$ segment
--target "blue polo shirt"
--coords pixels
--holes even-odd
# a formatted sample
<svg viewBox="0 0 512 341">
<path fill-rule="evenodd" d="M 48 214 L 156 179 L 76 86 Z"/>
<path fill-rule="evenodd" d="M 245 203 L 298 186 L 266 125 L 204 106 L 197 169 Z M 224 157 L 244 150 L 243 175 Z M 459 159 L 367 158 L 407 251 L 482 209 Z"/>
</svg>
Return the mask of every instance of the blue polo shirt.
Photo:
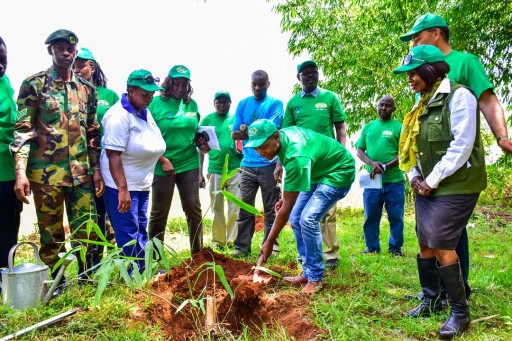
<svg viewBox="0 0 512 341">
<path fill-rule="evenodd" d="M 257 101 L 251 96 L 240 101 L 237 107 L 232 127 L 232 131 L 240 130 L 240 125 L 245 124 L 248 126 L 258 119 L 268 119 L 274 122 L 279 129 L 281 127 L 283 116 L 283 105 L 282 101 L 269 96 L 266 96 L 263 100 Z M 271 161 L 257 154 L 256 149 L 252 148 L 244 148 L 243 153 L 243 158 L 241 162 L 241 166 L 248 167 L 263 167 L 277 162 L 277 158 Z M 247 139 L 243 143 L 244 147 L 247 141 Z"/>
</svg>

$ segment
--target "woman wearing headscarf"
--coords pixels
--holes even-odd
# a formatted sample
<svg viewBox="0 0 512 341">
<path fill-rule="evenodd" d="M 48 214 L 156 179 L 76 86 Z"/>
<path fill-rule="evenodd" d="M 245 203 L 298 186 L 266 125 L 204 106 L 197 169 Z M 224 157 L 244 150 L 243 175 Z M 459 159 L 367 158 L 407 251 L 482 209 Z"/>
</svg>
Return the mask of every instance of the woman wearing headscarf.
<svg viewBox="0 0 512 341">
<path fill-rule="evenodd" d="M 154 98 L 149 107 L 161 132 L 166 144 L 166 149 L 155 169 L 155 175 L 152 186 L 152 206 L 148 231 L 150 239 L 157 237 L 163 241 L 175 185 L 178 189 L 183 210 L 186 216 L 187 221 L 191 253 L 193 254 L 203 249 L 203 239 L 202 216 L 199 194 L 199 187 L 205 187 L 205 182 L 200 165 L 199 153 L 196 147 L 195 138 L 200 116 L 196 102 L 191 97 L 193 91 L 190 78 L 190 71 L 185 65 L 175 65 L 170 70 L 162 85 L 163 89 L 160 96 Z"/>
<path fill-rule="evenodd" d="M 154 78 L 148 70 L 135 70 L 129 76 L 127 82 L 127 93 L 123 94 L 120 101 L 108 110 L 103 119 L 104 135 L 102 143 L 101 170 L 105 183 L 105 201 L 107 213 L 115 232 L 117 245 L 123 248 L 123 253 L 127 256 L 143 258 L 136 261 L 141 273 L 144 269 L 145 246 L 148 240 L 147 230 L 148 216 L 147 211 L 150 191 L 155 165 L 165 150 L 165 143 L 155 122 L 150 112 L 147 108 L 153 97 L 154 92 L 161 89 L 155 82 Z M 136 240 L 135 244 L 127 245 L 131 240 Z"/>
<path fill-rule="evenodd" d="M 443 281 L 451 307 L 449 318 L 439 330 L 439 337 L 444 338 L 451 338 L 469 328 L 470 318 L 469 304 L 467 300 L 459 262 L 455 249 L 459 239 L 476 205 L 480 193 L 486 186 L 486 176 L 484 154 L 480 133 L 480 125 L 477 100 L 471 91 L 459 84 L 450 82 L 447 77 L 449 67 L 442 52 L 437 47 L 430 45 L 422 45 L 413 48 L 403 60 L 402 65 L 394 70 L 394 74 L 407 73 L 408 82 L 412 90 L 420 95 L 419 100 L 404 119 L 402 133 L 400 138 L 399 161 L 400 169 L 407 172 L 415 197 L 417 233 L 420 250 L 417 259 L 419 277 L 423 292 L 423 299 L 420 305 L 405 314 L 414 317 L 428 316 L 442 309 L 439 297 L 440 281 Z"/>
</svg>

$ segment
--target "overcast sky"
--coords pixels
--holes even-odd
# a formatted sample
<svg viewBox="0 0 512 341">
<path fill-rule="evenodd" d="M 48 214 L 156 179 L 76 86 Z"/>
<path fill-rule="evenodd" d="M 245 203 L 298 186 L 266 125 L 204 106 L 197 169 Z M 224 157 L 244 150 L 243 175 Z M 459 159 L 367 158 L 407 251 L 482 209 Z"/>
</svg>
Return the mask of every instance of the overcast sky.
<svg viewBox="0 0 512 341">
<path fill-rule="evenodd" d="M 196 0 L 136 1 L 132 0 L 116 1 L 103 0 L 75 1 L 3 0 L 0 34 L 7 43 L 9 63 L 7 73 L 16 92 L 24 78 L 49 67 L 52 61 L 43 42 L 51 32 L 63 28 L 72 30 L 79 38 L 79 46 L 88 48 L 92 51 L 108 78 L 108 87 L 119 93 L 125 92 L 126 79 L 131 71 L 142 67 L 163 79 L 174 64 L 183 64 L 190 68 L 194 91 L 193 98 L 197 101 L 202 117 L 213 111 L 213 94 L 220 89 L 230 91 L 233 99 L 232 112 L 239 100 L 251 95 L 250 76 L 256 69 L 263 69 L 269 73 L 271 85 L 269 94 L 282 100 L 286 104 L 296 83 L 296 65 L 305 58 L 293 59 L 287 52 L 288 35 L 281 33 L 279 16 L 271 11 L 272 6 L 264 0 L 209 0 L 205 2 Z"/>
</svg>

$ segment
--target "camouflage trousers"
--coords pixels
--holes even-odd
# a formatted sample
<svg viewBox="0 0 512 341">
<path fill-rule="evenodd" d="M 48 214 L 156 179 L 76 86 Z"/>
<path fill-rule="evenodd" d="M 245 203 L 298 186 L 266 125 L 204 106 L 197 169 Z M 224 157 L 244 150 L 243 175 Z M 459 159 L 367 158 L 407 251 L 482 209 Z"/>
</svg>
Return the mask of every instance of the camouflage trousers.
<svg viewBox="0 0 512 341">
<path fill-rule="evenodd" d="M 80 245 L 79 239 L 97 240 L 97 237 L 93 230 L 90 236 L 87 236 L 86 226 L 87 221 L 92 220 L 96 223 L 97 217 L 92 184 L 89 182 L 76 186 L 55 186 L 42 184 L 31 182 L 31 188 L 35 203 L 41 244 L 39 252 L 41 260 L 52 269 L 59 259 L 58 252 L 66 252 L 65 241 L 65 233 L 63 224 L 64 204 L 68 218 L 71 236 L 70 238 L 72 247 Z M 93 251 L 91 244 L 85 244 L 89 253 Z"/>
</svg>

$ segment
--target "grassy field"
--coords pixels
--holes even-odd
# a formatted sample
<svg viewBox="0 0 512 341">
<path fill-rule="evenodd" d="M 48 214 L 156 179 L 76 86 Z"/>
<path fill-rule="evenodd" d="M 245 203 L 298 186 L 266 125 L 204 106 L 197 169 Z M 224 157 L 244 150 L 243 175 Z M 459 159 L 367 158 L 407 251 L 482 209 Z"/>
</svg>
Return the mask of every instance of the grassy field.
<svg viewBox="0 0 512 341">
<path fill-rule="evenodd" d="M 403 317 L 401 313 L 414 307 L 418 302 L 404 299 L 405 294 L 415 294 L 420 290 L 416 266 L 417 243 L 414 231 L 414 218 L 409 207 L 406 214 L 404 257 L 395 257 L 384 252 L 376 255 L 360 254 L 365 247 L 362 232 L 363 212 L 350 210 L 338 211 L 338 232 L 340 239 L 340 266 L 327 277 L 325 289 L 313 298 L 308 309 L 315 324 L 329 332 L 324 339 L 335 340 L 423 340 L 436 339 L 437 330 L 448 316 L 448 311 L 430 318 L 414 319 Z M 118 279 L 114 279 L 112 286 L 106 289 L 99 305 L 93 305 L 95 286 L 71 286 L 65 293 L 50 301 L 49 306 L 19 311 L 0 306 L 0 337 L 29 326 L 75 307 L 81 307 L 80 313 L 46 329 L 27 334 L 21 339 L 40 340 L 164 340 L 163 333 L 157 328 L 147 324 L 134 322 L 129 316 L 134 310 L 149 305 L 150 297 L 140 292 L 132 292 Z M 512 340 L 512 253 L 509 248 L 512 243 L 511 207 L 479 206 L 467 227 L 470 238 L 471 258 L 470 283 L 473 289 L 470 303 L 472 319 L 477 320 L 460 340 Z M 169 228 L 175 234 L 167 236 L 169 245 L 179 251 L 172 263 L 176 265 L 188 256 L 188 238 L 183 238 L 184 220 L 170 221 Z M 287 227 L 280 236 L 281 251 L 279 256 L 270 260 L 268 264 L 284 268 L 297 257 L 292 231 Z M 264 330 L 258 340 L 290 340 L 278 327 L 275 331 Z M 248 261 L 256 262 L 258 249 L 262 236 L 261 232 L 256 234 L 253 244 L 253 252 Z M 389 234 L 387 221 L 381 227 L 381 248 L 385 251 Z M 256 339 L 246 333 L 236 338 L 242 340 Z M 74 264 L 69 270 L 68 278 L 77 272 Z M 300 290 L 280 285 L 277 290 Z M 286 273 L 297 274 L 298 270 L 287 269 Z M 209 237 L 209 230 L 205 229 L 205 239 Z"/>
</svg>

